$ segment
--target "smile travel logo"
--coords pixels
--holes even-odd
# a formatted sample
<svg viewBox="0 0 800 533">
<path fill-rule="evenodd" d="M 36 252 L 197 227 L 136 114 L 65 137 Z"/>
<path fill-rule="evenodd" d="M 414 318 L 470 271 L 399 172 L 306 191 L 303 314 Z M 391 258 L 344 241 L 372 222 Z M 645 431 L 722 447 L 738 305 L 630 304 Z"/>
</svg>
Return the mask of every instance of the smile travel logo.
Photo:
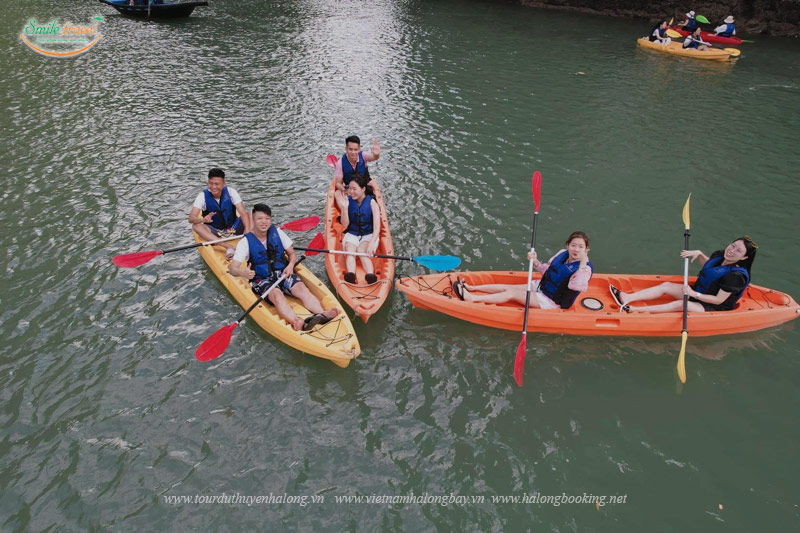
<svg viewBox="0 0 800 533">
<path fill-rule="evenodd" d="M 39 24 L 35 19 L 31 19 L 21 32 L 20 37 L 25 44 L 39 54 L 58 58 L 73 57 L 83 54 L 94 46 L 102 36 L 99 32 L 98 25 L 104 19 L 96 15 L 90 25 L 77 25 L 67 22 L 62 25 L 58 25 L 58 18 L 44 24 Z"/>
</svg>

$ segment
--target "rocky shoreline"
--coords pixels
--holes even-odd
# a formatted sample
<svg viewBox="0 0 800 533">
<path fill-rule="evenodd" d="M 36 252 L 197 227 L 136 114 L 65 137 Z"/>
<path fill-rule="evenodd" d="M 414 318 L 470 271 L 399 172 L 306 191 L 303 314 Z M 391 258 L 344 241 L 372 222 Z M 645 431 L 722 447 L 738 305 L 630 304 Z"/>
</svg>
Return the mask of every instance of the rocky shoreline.
<svg viewBox="0 0 800 533">
<path fill-rule="evenodd" d="M 518 0 L 521 4 L 536 7 L 559 9 L 629 18 L 645 18 L 654 22 L 659 19 L 674 17 L 676 21 L 681 20 L 684 14 L 691 9 L 705 16 L 713 23 L 717 23 L 732 14 L 736 20 L 737 34 L 760 34 L 796 37 L 800 36 L 800 0 L 721 0 L 695 3 L 686 1 L 678 2 L 667 1 L 657 2 L 649 2 L 645 0 Z"/>
</svg>

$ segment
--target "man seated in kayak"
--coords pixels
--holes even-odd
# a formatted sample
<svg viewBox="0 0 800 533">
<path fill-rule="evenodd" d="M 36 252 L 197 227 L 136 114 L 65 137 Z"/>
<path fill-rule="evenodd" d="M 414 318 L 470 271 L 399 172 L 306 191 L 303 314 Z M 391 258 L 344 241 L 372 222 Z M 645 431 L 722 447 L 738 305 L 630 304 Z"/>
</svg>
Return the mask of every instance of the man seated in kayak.
<svg viewBox="0 0 800 533">
<path fill-rule="evenodd" d="M 208 174 L 207 188 L 198 194 L 193 204 L 188 218 L 193 230 L 204 240 L 208 241 L 231 235 L 241 235 L 251 230 L 250 216 L 246 213 L 242 199 L 236 190 L 226 186 L 224 170 L 217 168 L 212 168 Z M 227 249 L 225 258 L 230 259 L 233 255 L 234 249 L 230 242 L 222 243 Z"/>
<path fill-rule="evenodd" d="M 702 268 L 694 285 L 690 288 L 678 283 L 667 282 L 633 293 L 625 293 L 610 284 L 609 290 L 622 311 L 629 312 L 643 312 L 658 313 L 683 311 L 683 294 L 690 296 L 687 308 L 688 312 L 727 311 L 733 309 L 749 283 L 751 267 L 757 251 L 757 244 L 749 237 L 745 236 L 735 240 L 724 249 L 716 251 L 709 257 L 699 250 L 687 250 L 680 252 L 683 258 L 699 259 Z M 637 301 L 658 299 L 665 296 L 675 300 L 668 303 L 638 307 L 630 304 Z"/>
<path fill-rule="evenodd" d="M 352 135 L 346 138 L 345 142 L 346 146 L 346 151 L 336 163 L 334 177 L 336 180 L 336 189 L 344 191 L 355 173 L 361 174 L 371 180 L 367 163 L 377 160 L 380 156 L 380 143 L 374 139 L 370 153 L 365 153 L 361 151 L 361 145 L 359 136 Z"/>
<path fill-rule="evenodd" d="M 589 245 L 589 238 L 584 232 L 574 231 L 566 241 L 567 248 L 559 251 L 546 263 L 539 262 L 535 251 L 528 254 L 528 260 L 533 259 L 533 265 L 542 276 L 541 280 L 534 280 L 532 289 L 536 296 L 530 299 L 530 307 L 545 309 L 569 309 L 577 298 L 579 293 L 587 290 L 594 269 L 588 259 Z M 457 297 L 465 301 L 498 304 L 513 302 L 524 307 L 526 299 L 527 284 L 512 285 L 506 284 L 468 285 L 459 279 L 453 286 L 453 290 Z M 470 291 L 485 293 L 481 295 L 471 294 Z"/>
<path fill-rule="evenodd" d="M 729 16 L 725 18 L 723 24 L 715 28 L 715 35 L 725 37 L 730 37 L 736 34 L 734 22 L 734 17 L 729 15 Z"/>
<path fill-rule="evenodd" d="M 698 23 L 695 17 L 695 11 L 692 10 L 685 14 L 685 20 L 678 24 L 685 31 L 694 32 L 698 27 Z"/>
<path fill-rule="evenodd" d="M 347 194 L 339 190 L 335 191 L 334 195 L 341 213 L 341 222 L 346 228 L 342 242 L 342 246 L 345 251 L 358 252 L 373 254 L 378 248 L 381 225 L 380 211 L 368 178 L 355 172 L 347 188 Z M 347 255 L 345 261 L 347 270 L 344 276 L 344 280 L 349 283 L 356 284 L 356 256 Z M 374 273 L 371 257 L 359 257 L 365 272 L 365 280 L 368 285 L 377 282 L 377 277 Z"/>
<path fill-rule="evenodd" d="M 697 28 L 693 33 L 689 35 L 684 39 L 683 46 L 684 49 L 691 48 L 697 49 L 703 51 L 707 51 L 709 48 L 709 44 L 702 40 L 700 36 L 700 28 Z"/>
<path fill-rule="evenodd" d="M 668 26 L 665 20 L 653 27 L 648 39 L 652 42 L 659 42 L 659 44 L 666 45 L 670 44 L 671 40 L 667 35 L 666 32 Z"/>
<path fill-rule="evenodd" d="M 266 204 L 259 203 L 253 207 L 253 231 L 249 232 L 238 242 L 229 270 L 231 274 L 249 279 L 254 292 L 260 295 L 277 281 L 281 275 L 287 276 L 267 296 L 267 301 L 274 305 L 280 316 L 296 330 L 308 330 L 319 324 L 325 324 L 338 315 L 338 310 L 335 306 L 324 311 L 320 302 L 294 273 L 294 268 L 297 258 L 290 239 L 280 228 L 272 225 L 271 210 Z M 295 296 L 312 315 L 304 320 L 298 317 L 283 294 Z"/>
</svg>

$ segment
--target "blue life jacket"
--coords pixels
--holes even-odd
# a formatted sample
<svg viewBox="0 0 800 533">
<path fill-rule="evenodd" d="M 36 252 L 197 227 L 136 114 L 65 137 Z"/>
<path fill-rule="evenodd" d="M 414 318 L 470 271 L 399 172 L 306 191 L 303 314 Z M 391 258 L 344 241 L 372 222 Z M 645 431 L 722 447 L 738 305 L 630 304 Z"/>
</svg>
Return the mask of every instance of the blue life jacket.
<svg viewBox="0 0 800 533">
<path fill-rule="evenodd" d="M 684 30 L 692 32 L 697 28 L 698 24 L 697 20 L 694 18 L 688 18 L 687 23 L 683 28 Z"/>
<path fill-rule="evenodd" d="M 373 217 L 371 204 L 374 199 L 373 195 L 366 195 L 360 206 L 354 199 L 350 198 L 348 208 L 349 224 L 345 232 L 361 237 L 373 233 Z"/>
<path fill-rule="evenodd" d="M 259 239 L 251 232 L 244 234 L 248 242 L 250 259 L 249 257 L 248 265 L 256 272 L 255 278 L 265 279 L 270 277 L 272 273 L 280 273 L 286 266 L 284 259 L 285 250 L 282 243 L 276 227 L 271 225 L 267 233 L 267 245 L 266 249 Z"/>
<path fill-rule="evenodd" d="M 341 159 L 342 163 L 343 181 L 346 187 L 352 179 L 354 174 L 357 173 L 369 178 L 369 172 L 363 157 L 363 153 L 359 151 L 357 164 L 356 164 L 355 170 L 348 159 L 346 154 L 343 155 Z"/>
<path fill-rule="evenodd" d="M 579 294 L 579 291 L 575 291 L 568 288 L 569 282 L 571 277 L 580 267 L 580 261 L 566 263 L 569 256 L 568 250 L 564 250 L 553 259 L 549 267 L 543 276 L 539 285 L 540 291 L 563 309 L 569 309 L 572 305 Z M 587 261 L 587 265 L 593 270 L 592 264 Z"/>
<path fill-rule="evenodd" d="M 236 211 L 227 188 L 223 187 L 221 193 L 220 202 L 216 201 L 208 189 L 204 189 L 206 209 L 202 213 L 204 217 L 211 212 L 215 212 L 212 218 L 211 225 L 217 229 L 224 230 L 233 227 L 238 223 L 242 222 L 237 220 Z"/>
<path fill-rule="evenodd" d="M 733 33 L 735 31 L 735 27 L 734 24 L 725 24 L 726 28 L 726 30 L 718 34 L 720 36 L 726 37 L 730 37 Z"/>
<path fill-rule="evenodd" d="M 702 268 L 694 285 L 694 290 L 702 294 L 715 295 L 720 291 L 719 283 L 722 277 L 731 272 L 738 272 L 745 276 L 745 287 L 736 295 L 736 299 L 733 303 L 741 297 L 746 287 L 749 283 L 750 277 L 748 272 L 745 268 L 734 265 L 721 266 L 724 259 L 724 255 L 722 255 L 709 259 Z"/>
<path fill-rule="evenodd" d="M 684 42 L 683 48 L 685 49 L 690 48 L 698 49 L 699 48 L 699 44 L 693 37 L 692 39 L 688 45 Z"/>
</svg>

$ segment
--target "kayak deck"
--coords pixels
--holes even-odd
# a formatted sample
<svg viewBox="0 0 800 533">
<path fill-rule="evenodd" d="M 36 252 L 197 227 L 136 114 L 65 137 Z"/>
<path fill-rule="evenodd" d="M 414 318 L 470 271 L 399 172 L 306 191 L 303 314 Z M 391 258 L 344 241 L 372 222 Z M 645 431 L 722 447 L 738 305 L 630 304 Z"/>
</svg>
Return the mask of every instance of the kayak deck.
<svg viewBox="0 0 800 533">
<path fill-rule="evenodd" d="M 586 292 L 580 294 L 570 310 L 533 308 L 529 310 L 528 331 L 593 336 L 654 336 L 667 337 L 680 336 L 682 328 L 682 312 L 662 313 L 621 313 L 608 290 L 609 284 L 613 284 L 624 292 L 632 292 L 665 282 L 683 283 L 683 276 L 609 274 L 594 274 Z M 396 288 L 405 293 L 413 305 L 423 309 L 434 310 L 466 321 L 501 329 L 522 330 L 524 307 L 514 303 L 496 305 L 461 301 L 452 293 L 451 284 L 459 277 L 470 285 L 499 283 L 525 285 L 527 281 L 527 272 L 507 272 L 486 271 L 437 274 L 401 278 L 396 281 Z M 797 318 L 800 307 L 789 295 L 756 285 L 750 285 L 734 310 L 721 312 L 688 313 L 688 327 L 691 337 L 719 335 L 753 331 L 777 325 Z M 588 306 L 594 302 L 586 298 L 600 301 L 602 309 L 592 310 Z M 671 300 L 664 299 L 653 303 L 664 303 Z M 534 280 L 542 277 L 535 273 Z"/>
<path fill-rule="evenodd" d="M 342 300 L 360 316 L 364 323 L 381 308 L 391 291 L 395 268 L 394 259 L 372 258 L 373 269 L 378 279 L 374 284 L 366 284 L 365 274 L 360 258 L 356 256 L 356 283 L 352 284 L 344 281 L 344 275 L 346 271 L 345 254 L 325 254 L 325 262 L 328 276 Z M 341 243 L 346 228 L 340 222 L 341 212 L 334 198 L 336 179 L 331 182 L 326 198 L 324 224 L 324 235 L 326 248 L 330 250 L 343 250 Z M 392 240 L 388 222 L 387 213 L 382 194 L 374 179 L 372 183 L 376 200 L 380 209 L 381 227 L 376 254 L 394 255 Z"/>
<path fill-rule="evenodd" d="M 731 54 L 724 50 L 716 48 L 711 48 L 707 50 L 702 50 L 691 48 L 683 48 L 682 42 L 676 41 L 672 41 L 667 45 L 660 44 L 656 42 L 651 42 L 646 36 L 638 39 L 637 43 L 641 47 L 660 52 L 683 57 L 689 57 L 699 59 L 717 61 L 727 61 L 731 58 Z"/>
<path fill-rule="evenodd" d="M 295 272 L 312 293 L 319 299 L 325 309 L 336 306 L 339 310 L 339 315 L 327 324 L 317 326 L 309 331 L 296 331 L 284 320 L 278 314 L 274 306 L 262 301 L 247 317 L 255 322 L 265 331 L 284 343 L 300 351 L 328 360 L 341 367 L 345 367 L 360 354 L 360 346 L 351 322 L 346 313 L 334 296 L 322 282 L 302 264 L 296 267 Z M 201 256 L 227 290 L 244 310 L 259 298 L 252 292 L 249 282 L 242 278 L 228 273 L 229 264 L 222 245 L 197 247 Z M 304 318 L 312 314 L 295 298 L 287 296 L 286 298 L 298 316 Z M 195 242 L 202 242 L 201 238 L 193 232 Z"/>
</svg>

